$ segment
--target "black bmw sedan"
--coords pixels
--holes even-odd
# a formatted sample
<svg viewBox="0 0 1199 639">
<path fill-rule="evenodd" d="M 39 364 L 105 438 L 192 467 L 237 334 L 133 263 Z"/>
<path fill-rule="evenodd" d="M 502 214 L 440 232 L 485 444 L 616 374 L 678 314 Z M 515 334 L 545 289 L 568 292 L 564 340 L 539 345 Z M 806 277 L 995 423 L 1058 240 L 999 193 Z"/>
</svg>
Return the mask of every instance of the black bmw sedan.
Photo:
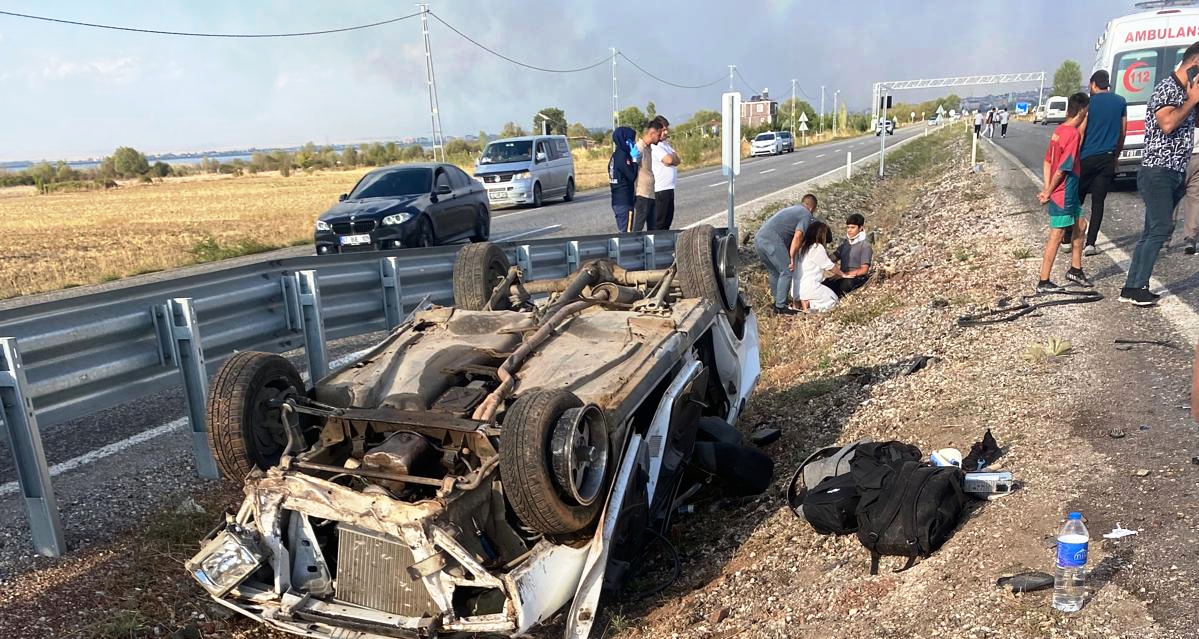
<svg viewBox="0 0 1199 639">
<path fill-rule="evenodd" d="M 409 247 L 425 247 L 465 240 L 484 241 L 490 237 L 490 214 L 485 187 L 454 165 L 431 163 L 398 165 L 374 170 L 363 176 L 349 194 L 343 194 L 337 204 L 321 215 L 316 222 L 315 242 L 317 255 L 355 251 Z"/>
</svg>

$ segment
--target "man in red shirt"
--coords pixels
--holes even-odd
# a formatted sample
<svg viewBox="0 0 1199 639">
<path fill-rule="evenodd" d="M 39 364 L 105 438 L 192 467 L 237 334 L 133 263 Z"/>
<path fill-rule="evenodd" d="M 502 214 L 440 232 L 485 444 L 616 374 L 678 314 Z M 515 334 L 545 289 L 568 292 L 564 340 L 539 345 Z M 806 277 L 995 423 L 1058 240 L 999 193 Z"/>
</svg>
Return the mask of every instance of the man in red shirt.
<svg viewBox="0 0 1199 639">
<path fill-rule="evenodd" d="M 1068 119 L 1054 130 L 1043 162 L 1044 188 L 1038 195 L 1039 201 L 1047 206 L 1050 223 L 1050 233 L 1044 252 L 1042 265 L 1036 289 L 1038 293 L 1060 292 L 1064 289 L 1050 280 L 1051 270 L 1061 241 L 1067 229 L 1072 230 L 1071 268 L 1066 271 L 1066 279 L 1082 286 L 1094 286 L 1082 269 L 1081 264 L 1086 222 L 1082 217 L 1079 195 L 1079 182 L 1081 167 L 1079 158 L 1080 136 L 1078 128 L 1086 117 L 1090 97 L 1080 91 L 1070 96 L 1067 111 Z"/>
</svg>

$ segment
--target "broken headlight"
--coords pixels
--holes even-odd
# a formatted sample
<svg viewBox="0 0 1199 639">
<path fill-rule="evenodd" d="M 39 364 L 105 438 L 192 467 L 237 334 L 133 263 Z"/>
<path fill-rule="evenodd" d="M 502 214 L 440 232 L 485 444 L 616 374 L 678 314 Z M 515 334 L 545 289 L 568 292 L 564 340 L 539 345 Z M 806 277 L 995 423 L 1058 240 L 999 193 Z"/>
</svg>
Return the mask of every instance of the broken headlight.
<svg viewBox="0 0 1199 639">
<path fill-rule="evenodd" d="M 186 568 L 199 583 L 215 597 L 222 597 L 255 571 L 263 561 L 263 556 L 254 537 L 245 532 L 230 528 L 223 531 L 210 541 L 186 564 Z"/>
</svg>

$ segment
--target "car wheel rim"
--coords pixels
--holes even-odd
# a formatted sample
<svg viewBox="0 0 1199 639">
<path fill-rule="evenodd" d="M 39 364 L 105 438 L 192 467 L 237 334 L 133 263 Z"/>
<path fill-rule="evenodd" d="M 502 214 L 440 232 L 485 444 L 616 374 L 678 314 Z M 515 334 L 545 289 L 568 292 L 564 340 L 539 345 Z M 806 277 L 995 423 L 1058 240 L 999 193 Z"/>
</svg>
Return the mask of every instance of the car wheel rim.
<svg viewBox="0 0 1199 639">
<path fill-rule="evenodd" d="M 419 232 L 417 243 L 419 247 L 433 247 L 432 234 L 427 222 L 422 222 Z"/>
<path fill-rule="evenodd" d="M 268 381 L 255 391 L 251 404 L 252 417 L 248 435 L 249 442 L 262 461 L 269 464 L 275 461 L 287 445 L 287 435 L 279 406 L 288 395 L 294 393 L 294 389 L 288 379 L 280 377 Z"/>
<path fill-rule="evenodd" d="M 562 442 L 561 446 L 552 452 L 554 472 L 559 484 L 570 498 L 582 506 L 589 506 L 599 497 L 605 485 L 609 458 L 608 436 L 604 414 L 596 405 L 566 410 L 555 427 L 559 435 L 556 440 Z"/>
</svg>

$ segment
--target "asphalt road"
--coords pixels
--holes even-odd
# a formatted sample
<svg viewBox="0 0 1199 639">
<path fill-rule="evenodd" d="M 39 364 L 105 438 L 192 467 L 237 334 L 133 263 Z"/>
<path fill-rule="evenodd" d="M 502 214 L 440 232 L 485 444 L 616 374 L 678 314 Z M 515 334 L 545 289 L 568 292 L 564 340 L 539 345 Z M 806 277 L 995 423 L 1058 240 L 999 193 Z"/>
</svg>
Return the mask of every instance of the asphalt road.
<svg viewBox="0 0 1199 639">
<path fill-rule="evenodd" d="M 175 390 L 71 422 L 42 428 L 42 438 L 67 532 L 68 546 L 75 546 L 128 524 L 129 518 L 149 511 L 158 494 L 167 494 L 198 483 L 191 460 L 191 438 L 182 416 L 184 407 L 181 393 Z M 879 138 L 868 135 L 805 148 L 786 155 L 746 159 L 736 183 L 736 201 L 740 204 L 835 170 L 843 170 L 848 151 L 856 161 L 878 152 Z M 498 240 L 609 233 L 616 230 L 607 189 L 581 193 L 573 203 L 551 203 L 539 209 L 498 210 L 493 216 L 492 239 Z M 0 578 L 31 566 L 25 510 L 15 485 L 16 473 L 6 442 L 0 442 L 0 555 Z M 718 167 L 681 173 L 677 187 L 675 229 L 717 217 L 716 225 L 724 224 L 720 216 L 727 206 L 727 184 Z M 172 273 L 157 273 L 108 284 L 13 300 L 8 304 L 21 305 L 45 299 L 95 292 L 155 279 L 170 277 Z M 361 350 L 379 335 L 344 340 L 329 347 L 332 359 Z M 238 258 L 238 262 L 266 261 L 287 254 L 307 254 L 312 247 L 298 247 L 278 252 Z M 921 134 L 923 127 L 908 127 L 888 139 L 888 144 Z M 186 269 L 191 272 L 216 269 L 223 265 L 208 264 Z"/>
<path fill-rule="evenodd" d="M 1108 196 L 1101 231 L 1111 241 L 1107 245 L 1101 241 L 1096 247 L 1102 251 L 1114 245 L 1130 255 L 1144 226 L 1144 207 L 1137 193 L 1134 181 L 1126 180 L 1118 183 L 1117 190 Z M 1190 309 L 1199 311 L 1199 255 L 1187 255 L 1182 252 L 1180 218 L 1174 236 L 1155 264 L 1154 277 Z M 994 138 L 993 142 L 1011 153 L 1037 176 L 1041 176 L 1043 158 L 1053 126 L 1042 126 L 1018 122 L 1011 125 L 1007 139 Z M 1116 296 L 1123 283 L 1125 264 L 1121 264 L 1118 272 L 1113 269 L 1091 272 L 1095 268 L 1086 266 L 1088 258 L 1084 258 L 1084 269 L 1096 278 L 1105 295 Z M 1044 215 L 1042 207 L 1034 200 L 1028 207 L 1038 209 L 1034 214 Z M 1084 206 L 1084 214 L 1089 216 L 1091 203 L 1089 197 Z M 989 150 L 983 144 L 984 153 Z M 1055 277 L 1061 269 L 1055 270 Z"/>
</svg>

